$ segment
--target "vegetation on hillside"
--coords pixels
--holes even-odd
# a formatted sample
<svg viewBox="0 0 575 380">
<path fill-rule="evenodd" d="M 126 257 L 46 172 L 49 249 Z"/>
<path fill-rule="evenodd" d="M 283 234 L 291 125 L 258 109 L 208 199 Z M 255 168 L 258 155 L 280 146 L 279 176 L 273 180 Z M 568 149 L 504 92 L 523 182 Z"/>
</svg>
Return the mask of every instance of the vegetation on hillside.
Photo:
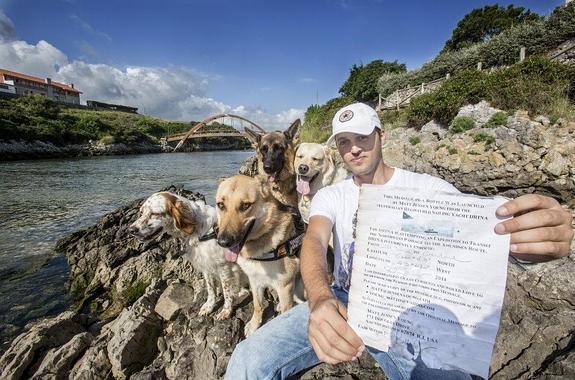
<svg viewBox="0 0 575 380">
<path fill-rule="evenodd" d="M 382 60 L 375 60 L 366 65 L 352 65 L 348 79 L 344 82 L 339 91 L 343 96 L 352 98 L 358 101 L 366 102 L 375 100 L 378 96 L 376 87 L 379 79 L 383 74 L 394 74 L 406 72 L 406 68 L 405 64 L 401 64 L 396 61 L 392 62 L 385 62 Z"/>
<path fill-rule="evenodd" d="M 379 79 L 377 89 L 382 96 L 388 96 L 398 89 L 416 85 L 443 77 L 448 73 L 453 74 L 471 68 L 475 68 L 478 62 L 482 62 L 484 68 L 499 67 L 518 63 L 520 47 L 525 47 L 527 56 L 541 55 L 546 53 L 568 39 L 575 38 L 575 1 L 565 6 L 558 7 L 546 18 L 524 22 L 514 26 L 487 40 L 455 51 L 443 51 L 431 61 L 425 64 L 419 69 L 397 74 L 386 74 Z"/>
<path fill-rule="evenodd" d="M 572 119 L 575 115 L 575 67 L 558 63 L 542 57 L 532 57 L 519 64 L 491 73 L 482 72 L 475 70 L 465 70 L 455 75 L 449 79 L 436 91 L 416 97 L 411 102 L 406 111 L 409 125 L 419 127 L 433 119 L 445 125 L 449 124 L 463 105 L 476 103 L 482 100 L 488 101 L 492 106 L 508 111 L 512 111 L 520 109 L 527 110 L 532 115 L 546 115 L 557 118 L 562 117 Z"/>
<path fill-rule="evenodd" d="M 143 142 L 158 143 L 159 138 L 169 135 L 188 131 L 195 122 L 179 122 L 163 120 L 143 115 L 114 111 L 98 111 L 66 107 L 38 95 L 28 95 L 16 98 L 8 99 L 0 98 L 0 140 L 6 141 L 11 140 L 30 141 L 39 140 L 53 143 L 57 145 L 76 144 L 82 144 L 91 141 L 100 141 L 107 144 L 114 143 L 120 143 L 131 144 Z M 227 125 L 214 123 L 204 127 L 208 130 L 232 129 Z M 198 142 L 213 143 L 224 143 L 226 138 L 204 138 Z"/>
<path fill-rule="evenodd" d="M 482 8 L 474 9 L 460 20 L 452 33 L 452 37 L 445 44 L 443 51 L 455 51 L 485 41 L 506 30 L 525 22 L 534 21 L 540 21 L 541 17 L 537 14 L 523 8 L 510 5 L 507 8 L 497 5 L 488 5 Z"/>
</svg>

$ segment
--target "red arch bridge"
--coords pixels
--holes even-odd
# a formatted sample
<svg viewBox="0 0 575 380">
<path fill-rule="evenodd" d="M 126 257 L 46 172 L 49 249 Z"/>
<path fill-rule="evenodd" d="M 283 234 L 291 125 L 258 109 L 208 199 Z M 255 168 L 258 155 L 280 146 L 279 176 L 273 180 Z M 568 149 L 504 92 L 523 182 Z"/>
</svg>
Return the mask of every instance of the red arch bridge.
<svg viewBox="0 0 575 380">
<path fill-rule="evenodd" d="M 209 117 L 202 121 L 196 124 L 189 130 L 185 133 L 181 133 L 167 136 L 163 140 L 167 143 L 179 141 L 173 151 L 177 151 L 187 140 L 196 138 L 207 137 L 242 137 L 247 138 L 244 129 L 244 123 L 247 124 L 258 132 L 265 133 L 265 132 L 260 126 L 249 120 L 241 116 L 226 113 L 222 113 Z M 215 128 L 205 127 L 222 118 L 224 122 L 223 124 L 232 126 L 230 128 Z M 234 126 L 234 121 L 239 121 L 240 125 L 239 129 Z M 230 119 L 231 123 L 226 124 L 225 121 Z"/>
</svg>

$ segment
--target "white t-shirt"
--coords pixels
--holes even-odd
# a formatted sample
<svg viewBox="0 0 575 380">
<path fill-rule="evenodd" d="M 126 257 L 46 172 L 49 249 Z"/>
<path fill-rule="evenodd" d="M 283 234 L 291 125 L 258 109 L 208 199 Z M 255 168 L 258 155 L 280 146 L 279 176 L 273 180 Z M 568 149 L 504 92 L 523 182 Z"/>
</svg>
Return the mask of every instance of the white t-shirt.
<svg viewBox="0 0 575 380">
<path fill-rule="evenodd" d="M 349 275 L 354 251 L 355 229 L 360 187 L 355 184 L 351 176 L 333 185 L 320 189 L 313 198 L 310 209 L 310 217 L 320 215 L 328 218 L 333 223 L 334 264 L 335 285 L 349 290 L 350 275 Z M 425 174 L 419 174 L 395 168 L 393 175 L 383 187 L 395 187 L 420 188 L 433 191 L 459 192 L 455 187 L 442 179 Z"/>
</svg>

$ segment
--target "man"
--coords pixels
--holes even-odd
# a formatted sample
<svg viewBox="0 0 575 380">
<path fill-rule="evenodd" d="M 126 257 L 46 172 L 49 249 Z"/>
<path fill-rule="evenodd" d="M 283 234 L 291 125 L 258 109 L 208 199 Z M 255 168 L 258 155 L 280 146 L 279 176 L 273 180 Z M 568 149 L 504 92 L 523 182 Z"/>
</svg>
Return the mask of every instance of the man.
<svg viewBox="0 0 575 380">
<path fill-rule="evenodd" d="M 335 142 L 337 149 L 353 175 L 340 183 L 321 189 L 312 200 L 309 223 L 301 251 L 301 270 L 309 302 L 297 306 L 269 322 L 236 347 L 229 364 L 226 379 L 279 379 L 288 377 L 321 362 L 334 364 L 347 361 L 355 361 L 366 350 L 375 358 L 390 379 L 431 378 L 420 367 L 414 372 L 415 362 L 406 360 L 394 352 L 383 352 L 364 346 L 361 339 L 347 323 L 347 301 L 351 261 L 353 255 L 355 218 L 361 184 L 420 188 L 453 192 L 458 190 L 445 181 L 428 175 L 413 173 L 388 166 L 383 162 L 381 148 L 385 138 L 377 113 L 370 107 L 360 102 L 339 109 L 332 121 L 333 133 L 327 143 Z M 496 225 L 495 232 L 499 234 L 510 234 L 510 254 L 519 258 L 537 261 L 561 257 L 568 255 L 573 235 L 570 213 L 562 209 L 558 202 L 551 198 L 538 195 L 524 195 L 502 205 L 496 212 L 501 216 L 516 216 Z M 329 283 L 325 256 L 332 231 L 335 257 L 334 284 Z M 454 371 L 445 372 L 442 377 L 435 369 L 432 378 L 469 379 L 470 375 Z"/>
</svg>

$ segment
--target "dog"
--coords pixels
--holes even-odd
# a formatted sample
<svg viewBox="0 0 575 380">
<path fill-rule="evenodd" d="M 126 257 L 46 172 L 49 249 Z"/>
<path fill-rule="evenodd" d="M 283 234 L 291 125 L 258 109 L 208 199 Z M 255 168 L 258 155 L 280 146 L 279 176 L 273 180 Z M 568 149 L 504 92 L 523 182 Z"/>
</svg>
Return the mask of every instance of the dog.
<svg viewBox="0 0 575 380">
<path fill-rule="evenodd" d="M 282 132 L 278 131 L 270 132 L 262 135 L 253 131 L 248 128 L 245 128 L 246 135 L 249 140 L 256 151 L 258 166 L 258 173 L 262 175 L 266 175 L 268 180 L 272 185 L 272 190 L 275 197 L 281 202 L 290 206 L 297 207 L 296 177 L 293 165 L 295 146 L 301 122 L 298 118 L 288 129 Z"/>
<path fill-rule="evenodd" d="M 224 249 L 217 244 L 214 227 L 217 225 L 215 208 L 206 204 L 201 200 L 191 201 L 181 196 L 168 192 L 158 192 L 149 197 L 141 206 L 138 219 L 129 228 L 129 232 L 141 241 L 149 241 L 164 233 L 180 239 L 184 242 L 185 253 L 184 258 L 190 260 L 193 266 L 203 274 L 207 291 L 207 299 L 200 309 L 199 315 L 203 316 L 209 314 L 215 309 L 218 290 L 223 291 L 224 303 L 222 308 L 215 318 L 219 320 L 227 319 L 231 316 L 234 304 L 249 294 L 248 290 L 241 286 L 247 283 L 245 276 L 237 265 L 226 261 L 224 257 Z"/>
<path fill-rule="evenodd" d="M 303 226 L 296 209 L 279 202 L 272 193 L 271 185 L 265 176 L 252 177 L 241 175 L 236 175 L 221 182 L 216 192 L 216 202 L 218 218 L 218 243 L 226 248 L 225 257 L 228 261 L 237 262 L 249 279 L 253 300 L 254 309 L 252 317 L 245 327 L 244 332 L 246 337 L 252 334 L 262 324 L 264 292 L 267 287 L 277 292 L 279 303 L 276 310 L 282 313 L 290 309 L 294 302 L 294 289 L 299 273 L 299 246 L 303 237 Z"/>
<path fill-rule="evenodd" d="M 298 207 L 303 220 L 308 224 L 309 214 L 309 208 L 314 195 L 322 188 L 340 181 L 348 176 L 347 170 L 342 166 L 337 166 L 330 150 L 330 148 L 324 145 L 315 143 L 301 143 L 297 148 L 295 154 L 294 166 L 297 178 Z"/>
</svg>

